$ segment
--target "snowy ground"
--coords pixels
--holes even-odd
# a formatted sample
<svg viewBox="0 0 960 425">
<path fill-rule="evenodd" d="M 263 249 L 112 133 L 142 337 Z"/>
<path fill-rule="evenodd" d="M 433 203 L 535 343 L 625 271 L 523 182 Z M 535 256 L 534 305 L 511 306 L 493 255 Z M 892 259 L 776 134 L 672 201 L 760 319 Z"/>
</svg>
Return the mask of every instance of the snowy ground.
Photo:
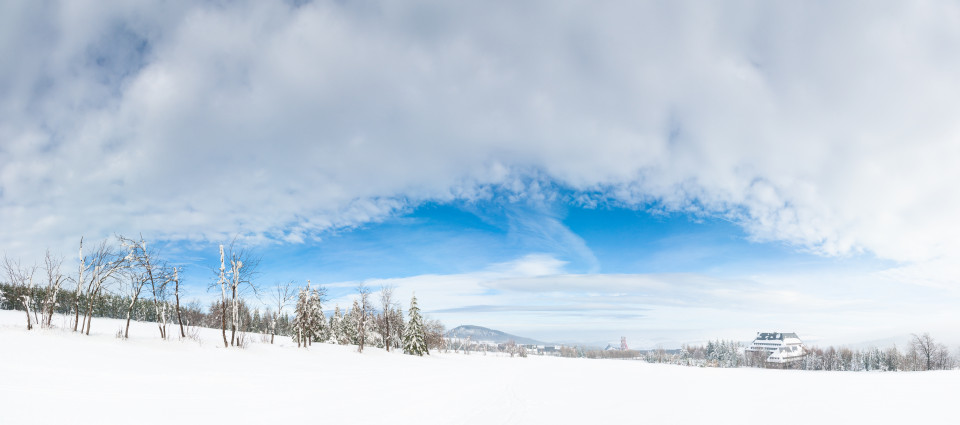
<svg viewBox="0 0 960 425">
<path fill-rule="evenodd" d="M 627 361 L 530 357 L 526 359 L 477 355 L 437 354 L 422 358 L 370 349 L 359 355 L 354 347 L 319 345 L 300 351 L 285 338 L 276 346 L 255 342 L 244 350 L 218 347 L 219 331 L 203 329 L 201 341 L 160 341 L 154 323 L 134 323 L 128 342 L 114 338 L 123 321 L 95 318 L 91 337 L 56 329 L 26 331 L 23 312 L 0 311 L 0 424 L 77 423 L 273 423 L 466 424 L 543 423 L 599 423 L 610 419 L 633 423 L 792 424 L 809 423 L 895 423 L 950 422 L 957 416 L 952 402 L 960 391 L 960 371 L 913 373 L 858 373 L 694 368 Z M 54 322 L 62 326 L 67 321 L 58 317 Z"/>
</svg>

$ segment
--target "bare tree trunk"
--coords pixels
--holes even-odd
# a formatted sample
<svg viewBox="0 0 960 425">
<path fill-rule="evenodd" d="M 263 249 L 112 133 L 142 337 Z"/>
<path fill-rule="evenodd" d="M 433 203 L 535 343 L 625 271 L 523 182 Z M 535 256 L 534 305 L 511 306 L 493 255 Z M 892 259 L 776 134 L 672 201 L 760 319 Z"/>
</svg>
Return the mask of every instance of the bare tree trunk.
<svg viewBox="0 0 960 425">
<path fill-rule="evenodd" d="M 83 244 L 83 239 L 81 236 L 79 254 L 80 263 L 79 267 L 76 292 L 75 297 L 75 318 L 73 331 L 77 333 L 79 322 L 80 300 L 81 290 L 84 281 L 83 278 L 83 272 L 85 268 L 85 261 L 82 250 Z"/>
<path fill-rule="evenodd" d="M 369 296 L 370 292 L 368 288 L 361 284 L 358 288 L 359 300 L 359 314 L 357 318 L 358 320 L 358 352 L 362 352 L 365 345 L 366 330 L 368 325 L 367 322 L 368 316 L 371 308 L 370 305 Z"/>
<path fill-rule="evenodd" d="M 97 295 L 99 291 L 96 289 L 88 288 L 87 312 L 85 314 L 83 319 L 84 325 L 80 331 L 89 336 L 90 327 L 90 323 L 92 322 L 92 316 L 94 305 Z M 97 272 L 93 277 L 94 279 L 100 274 Z M 96 284 L 94 281 L 91 281 L 91 287 Z"/>
<path fill-rule="evenodd" d="M 85 330 L 85 335 L 89 335 L 90 330 L 90 326 L 92 321 L 93 305 L 93 301 L 96 297 L 95 295 L 90 297 L 90 301 L 88 303 L 88 310 L 85 316 L 85 323 L 86 321 Z"/>
<path fill-rule="evenodd" d="M 220 255 L 221 259 L 220 274 L 220 278 L 219 282 L 221 287 L 222 294 L 221 307 L 221 325 L 224 344 L 225 348 L 229 346 L 226 334 L 226 304 L 225 287 L 226 283 L 225 278 L 225 271 L 224 256 L 223 245 L 220 245 Z"/>
<path fill-rule="evenodd" d="M 161 312 L 160 301 L 158 291 L 153 273 L 153 268 L 146 251 L 145 243 L 142 247 L 144 259 L 144 263 L 148 278 L 151 286 L 158 328 L 162 339 L 166 339 L 165 329 L 161 321 Z"/>
<path fill-rule="evenodd" d="M 231 330 L 231 335 L 230 344 L 232 347 L 235 343 L 235 339 L 237 316 L 236 289 L 236 286 L 232 286 L 231 307 L 232 311 Z"/>
<path fill-rule="evenodd" d="M 167 327 L 166 329 L 167 323 L 167 318 L 166 314 L 167 310 L 167 305 L 165 302 L 162 304 L 161 313 L 162 325 L 161 329 L 162 339 L 167 339 Z"/>
<path fill-rule="evenodd" d="M 58 284 L 53 293 L 52 297 L 53 297 L 52 301 L 48 305 L 48 309 L 46 323 L 46 327 L 51 327 L 52 318 L 56 305 L 56 301 L 60 288 Z"/>
<path fill-rule="evenodd" d="M 221 302 L 221 316 L 222 334 L 224 342 L 225 347 L 228 347 L 229 345 L 226 335 L 226 304 Z"/>
<path fill-rule="evenodd" d="M 271 334 L 271 344 L 274 344 L 274 337 L 276 334 L 279 318 L 283 313 L 285 307 L 292 297 L 291 288 L 291 282 L 286 283 L 278 283 L 274 290 L 274 300 L 277 304 L 277 310 L 274 315 L 273 320 Z"/>
<path fill-rule="evenodd" d="M 174 267 L 175 296 L 175 301 L 177 317 L 179 325 L 181 332 L 181 337 L 185 339 L 185 333 L 181 315 L 181 312 L 179 302 L 179 284 L 178 269 Z"/>
<path fill-rule="evenodd" d="M 73 331 L 76 332 L 78 331 L 79 317 L 80 304 L 79 297 L 79 290 L 76 296 L 76 298 L 75 309 L 74 307 L 75 313 L 74 327 Z"/>
<path fill-rule="evenodd" d="M 381 289 L 382 324 L 381 329 L 383 333 L 385 351 L 390 352 L 391 340 L 392 336 L 391 329 L 392 322 L 391 311 L 394 302 L 392 296 L 393 292 L 393 288 L 389 286 L 383 285 Z"/>
<path fill-rule="evenodd" d="M 235 336 L 239 319 L 239 304 L 237 300 L 239 287 L 241 280 L 241 270 L 243 267 L 243 261 L 235 254 L 231 244 L 231 291 L 232 311 L 231 334 L 231 345 L 235 345 Z"/>
<path fill-rule="evenodd" d="M 124 335 L 124 339 L 127 339 L 129 335 L 129 328 L 131 320 L 132 311 L 138 298 L 139 292 L 138 290 L 137 292 L 133 297 L 128 309 L 126 321 L 126 325 Z"/>
<path fill-rule="evenodd" d="M 61 282 L 62 281 L 58 280 L 51 295 L 52 299 L 48 302 L 47 306 L 46 321 L 45 325 L 47 328 L 51 328 L 52 319 L 55 309 L 57 303 L 56 301 L 59 293 Z"/>
<path fill-rule="evenodd" d="M 277 323 L 279 317 L 279 313 L 274 313 L 274 314 L 271 326 L 271 336 L 270 343 L 274 345 L 274 338 L 276 334 Z"/>
<path fill-rule="evenodd" d="M 135 307 L 141 292 L 145 284 L 144 280 L 134 272 L 129 273 L 130 285 L 130 291 L 131 301 L 128 307 L 125 330 L 124 333 L 124 339 L 129 338 L 129 328 L 132 317 L 132 311 Z"/>
<path fill-rule="evenodd" d="M 32 321 L 30 315 L 30 297 L 24 294 L 21 298 L 25 308 L 27 323 L 27 329 L 32 331 Z"/>
</svg>

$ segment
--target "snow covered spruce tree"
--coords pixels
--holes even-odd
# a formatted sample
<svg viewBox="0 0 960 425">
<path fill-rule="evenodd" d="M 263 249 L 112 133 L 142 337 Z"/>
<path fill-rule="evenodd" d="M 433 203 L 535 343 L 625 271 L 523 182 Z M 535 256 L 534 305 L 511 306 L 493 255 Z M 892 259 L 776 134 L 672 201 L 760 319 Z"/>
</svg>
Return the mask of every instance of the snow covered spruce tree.
<svg viewBox="0 0 960 425">
<path fill-rule="evenodd" d="M 310 339 L 309 334 L 309 298 L 307 288 L 301 288 L 299 291 L 294 313 L 294 319 L 292 325 L 292 337 L 297 343 L 299 347 L 306 347 Z"/>
<path fill-rule="evenodd" d="M 357 327 L 359 310 L 360 310 L 358 301 L 354 299 L 352 310 L 347 311 L 341 322 L 341 329 L 343 336 L 344 344 L 351 344 L 355 345 L 358 344 L 358 339 Z"/>
<path fill-rule="evenodd" d="M 312 344 L 313 341 L 324 341 L 327 337 L 326 324 L 322 308 L 325 292 L 322 288 L 311 289 L 308 281 L 307 287 L 299 290 L 296 306 L 292 332 L 294 340 L 298 342 L 298 347 L 305 347 Z"/>
<path fill-rule="evenodd" d="M 311 342 L 323 342 L 329 339 L 329 333 L 326 321 L 325 316 L 322 310 L 322 303 L 326 301 L 326 292 L 324 287 L 318 287 L 311 289 L 308 280 L 308 290 L 309 294 L 308 307 L 310 312 L 309 319 L 310 333 L 312 338 Z"/>
<path fill-rule="evenodd" d="M 347 344 L 346 335 L 343 328 L 343 323 L 344 317 L 337 304 L 333 315 L 330 319 L 330 342 L 337 344 Z"/>
<path fill-rule="evenodd" d="M 404 330 L 403 339 L 403 349 L 406 354 L 416 355 L 421 356 L 425 354 L 429 354 L 426 343 L 423 322 L 415 295 L 411 298 L 411 304 L 408 312 L 409 320 Z"/>
</svg>

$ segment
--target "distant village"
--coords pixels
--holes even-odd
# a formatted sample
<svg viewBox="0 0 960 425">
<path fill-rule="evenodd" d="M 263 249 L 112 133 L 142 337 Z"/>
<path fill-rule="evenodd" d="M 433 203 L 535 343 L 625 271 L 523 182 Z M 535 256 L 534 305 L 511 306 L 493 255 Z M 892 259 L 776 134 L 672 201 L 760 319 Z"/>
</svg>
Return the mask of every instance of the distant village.
<svg viewBox="0 0 960 425">
<path fill-rule="evenodd" d="M 945 345 L 937 343 L 929 334 L 914 334 L 906 351 L 901 351 L 895 346 L 885 348 L 875 347 L 859 350 L 842 347 L 807 347 L 795 332 L 758 332 L 748 345 L 738 341 L 718 340 L 708 341 L 706 345 L 684 345 L 676 349 L 661 348 L 640 350 L 630 349 L 626 337 L 621 337 L 619 344 L 611 343 L 601 349 L 576 345 L 546 344 L 477 326 L 461 327 L 448 331 L 446 338 L 446 349 L 456 352 L 509 355 L 510 357 L 547 356 L 604 359 L 621 359 L 701 367 L 757 367 L 787 369 L 840 371 L 915 371 L 953 369 L 960 366 Z"/>
</svg>

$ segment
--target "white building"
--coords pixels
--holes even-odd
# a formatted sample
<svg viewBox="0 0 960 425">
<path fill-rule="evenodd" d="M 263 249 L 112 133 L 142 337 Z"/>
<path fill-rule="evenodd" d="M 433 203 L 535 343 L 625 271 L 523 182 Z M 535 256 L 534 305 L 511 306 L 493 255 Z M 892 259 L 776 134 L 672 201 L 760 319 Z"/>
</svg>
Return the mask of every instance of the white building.
<svg viewBox="0 0 960 425">
<path fill-rule="evenodd" d="M 758 332 L 755 340 L 744 350 L 748 353 L 753 352 L 763 352 L 767 353 L 766 362 L 771 363 L 786 363 L 799 360 L 806 354 L 806 350 L 796 333 Z"/>
</svg>

